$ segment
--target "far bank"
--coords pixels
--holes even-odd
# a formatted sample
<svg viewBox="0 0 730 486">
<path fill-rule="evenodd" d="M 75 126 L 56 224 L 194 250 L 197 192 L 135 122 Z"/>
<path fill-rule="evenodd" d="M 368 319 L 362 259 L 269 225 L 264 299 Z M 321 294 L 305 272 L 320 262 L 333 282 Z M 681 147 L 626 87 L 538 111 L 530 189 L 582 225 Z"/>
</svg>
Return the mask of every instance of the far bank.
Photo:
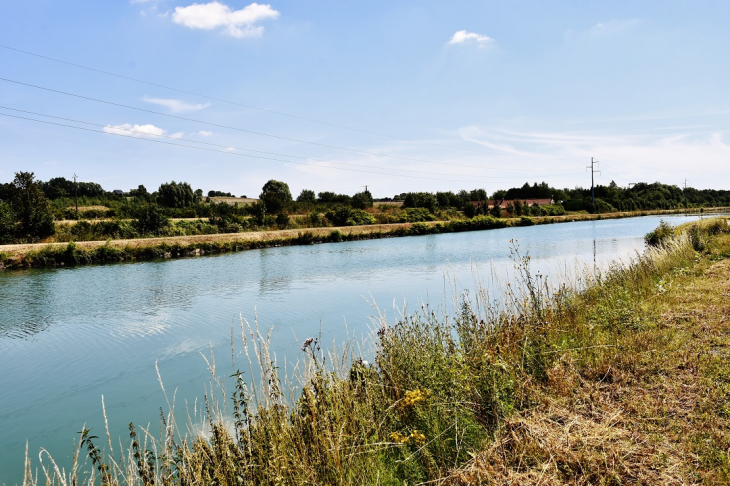
<svg viewBox="0 0 730 486">
<path fill-rule="evenodd" d="M 570 214 L 559 216 L 552 216 L 509 218 L 496 218 L 489 216 L 480 216 L 462 220 L 313 228 L 204 235 L 61 243 L 0 245 L 0 269 L 37 268 L 58 266 L 201 256 L 210 253 L 219 253 L 280 246 L 303 245 L 395 237 L 485 230 L 490 229 L 583 221 L 624 218 L 666 214 L 713 214 L 730 208 L 712 208 L 684 210 L 656 210 L 594 214 Z"/>
</svg>

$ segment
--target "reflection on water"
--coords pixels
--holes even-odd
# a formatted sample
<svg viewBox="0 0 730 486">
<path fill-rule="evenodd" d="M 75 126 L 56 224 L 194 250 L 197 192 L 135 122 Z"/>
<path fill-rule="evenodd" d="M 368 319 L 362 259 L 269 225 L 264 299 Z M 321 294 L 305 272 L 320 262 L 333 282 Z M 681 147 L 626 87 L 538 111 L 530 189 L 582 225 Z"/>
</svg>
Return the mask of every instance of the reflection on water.
<svg viewBox="0 0 730 486">
<path fill-rule="evenodd" d="M 103 394 L 113 434 L 125 437 L 125 424 L 155 422 L 164 403 L 154 366 L 157 360 L 167 390 L 177 390 L 178 404 L 202 396 L 208 370 L 199 354 L 210 349 L 229 357 L 231 323 L 240 313 L 251 322 L 256 316 L 264 329 L 273 326 L 273 348 L 280 360 L 296 361 L 302 339 L 321 333 L 325 344 L 348 337 L 344 323 L 356 338 L 368 332 L 368 316 L 375 313 L 366 299 L 371 297 L 384 309 L 405 299 L 413 306 L 428 296 L 442 300 L 446 269 L 459 283 L 459 292 L 473 285 L 472 269 L 476 263 L 489 273 L 490 261 L 499 272 L 509 268 L 509 239 L 517 239 L 522 254 L 531 254 L 534 270 L 554 276 L 556 269 L 582 262 L 597 271 L 608 261 L 643 249 L 643 235 L 658 225 L 659 217 L 640 218 L 514 228 L 476 232 L 268 249 L 189 259 L 57 269 L 0 272 L 0 426 L 4 439 L 0 444 L 0 483 L 22 481 L 22 461 L 27 438 L 32 452 L 45 445 L 63 465 L 70 461 L 71 441 L 83 424 L 102 429 L 100 400 Z M 676 224 L 688 218 L 663 217 Z"/>
</svg>

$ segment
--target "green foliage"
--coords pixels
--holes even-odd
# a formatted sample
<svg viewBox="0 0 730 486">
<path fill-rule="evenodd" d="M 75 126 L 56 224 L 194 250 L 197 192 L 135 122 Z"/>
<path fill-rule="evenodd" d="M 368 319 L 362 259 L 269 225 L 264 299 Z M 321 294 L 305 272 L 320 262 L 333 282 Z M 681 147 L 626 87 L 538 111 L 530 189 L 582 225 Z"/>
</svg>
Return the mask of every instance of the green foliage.
<svg viewBox="0 0 730 486">
<path fill-rule="evenodd" d="M 317 201 L 316 196 L 314 191 L 307 189 L 303 189 L 300 194 L 297 198 L 297 203 L 306 204 L 315 204 Z"/>
<path fill-rule="evenodd" d="M 48 199 L 53 200 L 61 198 L 71 198 L 76 196 L 81 197 L 103 197 L 105 192 L 102 187 L 97 183 L 85 182 L 78 182 L 76 185 L 73 180 L 68 180 L 63 177 L 51 178 L 48 182 L 37 182 Z"/>
<path fill-rule="evenodd" d="M 351 197 L 347 195 L 341 194 L 337 194 L 333 192 L 328 192 L 326 191 L 318 193 L 317 203 L 329 205 L 336 204 L 350 205 Z"/>
<path fill-rule="evenodd" d="M 653 247 L 660 247 L 666 245 L 671 237 L 675 235 L 675 229 L 672 225 L 662 219 L 658 227 L 645 235 L 644 239 L 646 244 Z"/>
<path fill-rule="evenodd" d="M 235 195 L 234 195 L 229 192 L 225 192 L 214 190 L 209 190 L 207 196 L 208 197 L 235 197 Z"/>
<path fill-rule="evenodd" d="M 433 221 L 436 219 L 434 215 L 430 213 L 428 209 L 422 208 L 406 208 L 398 213 L 398 218 L 399 222 L 412 222 L 410 223 L 421 222 Z"/>
<path fill-rule="evenodd" d="M 362 210 L 342 206 L 326 213 L 326 217 L 334 226 L 350 226 L 375 224 L 376 220 L 372 215 Z"/>
<path fill-rule="evenodd" d="M 438 202 L 436 196 L 430 193 L 424 192 L 408 192 L 403 199 L 403 208 L 424 208 L 433 214 L 438 208 Z"/>
<path fill-rule="evenodd" d="M 267 182 L 263 187 L 259 198 L 265 207 L 267 213 L 271 214 L 278 213 L 288 208 L 288 207 L 292 201 L 292 198 L 288 184 L 272 179 Z"/>
<path fill-rule="evenodd" d="M 373 206 L 373 198 L 371 193 L 367 190 L 356 194 L 352 197 L 351 202 L 352 207 L 358 209 L 365 209 L 369 208 Z"/>
<path fill-rule="evenodd" d="M 161 235 L 170 224 L 169 220 L 162 212 L 159 206 L 155 204 L 147 204 L 139 208 L 136 221 L 137 230 L 142 234 L 148 234 L 157 236 Z"/>
<path fill-rule="evenodd" d="M 10 204 L 5 202 L 0 201 L 0 244 L 9 244 L 13 242 L 15 238 L 16 224 L 16 217 Z"/>
<path fill-rule="evenodd" d="M 560 204 L 551 204 L 547 205 L 540 206 L 541 214 L 548 216 L 559 216 L 565 214 L 565 208 Z"/>
<path fill-rule="evenodd" d="M 279 228 L 283 229 L 289 226 L 289 216 L 285 213 L 281 213 L 277 214 L 276 219 L 276 223 Z"/>
<path fill-rule="evenodd" d="M 520 226 L 530 226 L 535 225 L 535 221 L 531 218 L 527 216 L 521 216 L 520 221 Z"/>
<path fill-rule="evenodd" d="M 164 207 L 171 208 L 185 208 L 194 205 L 200 201 L 200 197 L 194 192 L 189 184 L 185 182 L 178 183 L 174 181 L 161 184 L 157 192 L 157 203 Z"/>
<path fill-rule="evenodd" d="M 18 172 L 10 186 L 12 213 L 6 213 L 5 217 L 14 214 L 18 224 L 15 228 L 15 237 L 25 241 L 33 242 L 55 234 L 55 229 L 51 209 L 39 184 L 35 181 L 33 172 Z"/>
</svg>

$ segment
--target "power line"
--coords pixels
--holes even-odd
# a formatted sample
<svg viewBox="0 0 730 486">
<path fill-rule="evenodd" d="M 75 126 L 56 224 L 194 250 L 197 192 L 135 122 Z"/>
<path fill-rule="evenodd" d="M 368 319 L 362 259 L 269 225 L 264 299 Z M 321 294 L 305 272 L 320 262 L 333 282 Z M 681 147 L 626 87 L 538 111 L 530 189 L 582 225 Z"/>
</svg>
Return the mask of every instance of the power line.
<svg viewBox="0 0 730 486">
<path fill-rule="evenodd" d="M 113 77 L 165 89 L 176 92 L 190 95 L 269 113 L 328 126 L 399 140 L 458 150 L 468 151 L 478 153 L 500 153 L 496 151 L 489 152 L 461 147 L 457 147 L 420 140 L 411 139 L 348 126 L 282 112 L 215 97 L 148 81 L 78 64 L 0 44 L 1 48 L 70 66 Z M 500 154 L 508 156 L 542 158 L 547 157 L 533 156 L 521 156 L 514 154 Z"/>
<path fill-rule="evenodd" d="M 354 149 L 315 142 L 302 140 L 235 127 L 209 122 L 132 106 L 73 93 L 23 82 L 2 77 L 0 77 L 0 80 L 19 85 L 72 97 L 109 105 L 156 115 L 216 127 L 262 136 L 299 143 L 329 148 L 373 156 L 398 159 L 417 162 L 441 165 L 482 169 L 507 170 L 525 172 L 563 172 L 574 171 L 574 169 L 519 169 L 483 167 L 468 165 L 439 162 L 427 160 L 379 153 Z"/>
<path fill-rule="evenodd" d="M 180 137 L 157 134 L 151 134 L 147 131 L 117 127 L 75 119 L 51 115 L 4 106 L 0 105 L 0 109 L 9 110 L 22 113 L 92 126 L 107 128 L 143 135 L 183 141 L 210 146 L 223 148 L 227 150 L 233 149 L 283 157 L 288 157 L 321 162 L 346 165 L 374 169 L 430 175 L 435 176 L 440 175 L 451 176 L 452 174 L 429 172 L 407 169 L 402 169 L 367 165 L 348 162 L 336 161 L 271 152 L 263 151 L 247 148 L 188 139 Z M 495 177 L 489 176 L 475 176 L 475 178 L 484 179 L 495 179 Z M 523 179 L 520 177 L 514 177 L 513 179 Z M 484 181 L 487 182 L 497 182 L 495 181 Z"/>
<path fill-rule="evenodd" d="M 288 160 L 257 156 L 207 148 L 190 145 L 180 144 L 153 139 L 136 137 L 112 132 L 108 132 L 43 120 L 41 120 L 4 113 L 0 113 L 0 116 L 8 117 L 79 130 L 107 135 L 112 135 L 161 144 L 186 148 L 194 149 L 223 154 L 243 157 L 297 164 L 301 165 L 348 171 L 409 178 L 437 180 L 451 182 L 474 182 L 470 181 L 453 179 L 434 178 L 418 176 L 411 176 L 404 174 L 393 174 L 357 169 L 353 169 L 300 162 Z M 115 128 L 118 130 L 127 131 L 134 131 L 132 130 Z M 492 183 L 499 183 L 502 181 L 492 181 Z"/>
</svg>

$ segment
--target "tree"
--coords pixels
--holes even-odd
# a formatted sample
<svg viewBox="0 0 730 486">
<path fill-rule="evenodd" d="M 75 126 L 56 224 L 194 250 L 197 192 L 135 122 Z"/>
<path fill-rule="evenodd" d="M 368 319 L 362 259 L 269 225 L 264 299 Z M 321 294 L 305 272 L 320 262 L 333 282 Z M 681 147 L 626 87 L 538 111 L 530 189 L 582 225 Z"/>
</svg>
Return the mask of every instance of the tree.
<svg viewBox="0 0 730 486">
<path fill-rule="evenodd" d="M 0 201 L 0 244 L 9 244 L 14 241 L 15 233 L 15 224 L 16 220 L 15 215 L 10 204 L 5 202 Z"/>
<path fill-rule="evenodd" d="M 514 214 L 517 216 L 521 216 L 523 213 L 523 206 L 522 202 L 518 199 L 514 201 Z"/>
<path fill-rule="evenodd" d="M 490 215 L 497 218 L 501 217 L 501 202 L 497 200 L 494 200 L 493 205 L 489 212 L 490 212 Z"/>
<path fill-rule="evenodd" d="M 34 172 L 17 172 L 11 185 L 12 191 L 11 207 L 19 223 L 17 234 L 19 238 L 34 241 L 47 237 L 55 233 L 55 226 L 50 208 L 43 192 L 34 179 Z"/>
<path fill-rule="evenodd" d="M 144 185 L 139 185 L 137 189 L 133 189 L 130 191 L 130 195 L 136 199 L 143 201 L 148 201 L 150 197 L 150 195 L 148 191 Z"/>
<path fill-rule="evenodd" d="M 316 204 L 316 196 L 314 191 L 306 189 L 303 189 L 297 199 L 297 203 L 310 204 Z"/>
<path fill-rule="evenodd" d="M 269 180 L 263 187 L 259 198 L 263 203 L 266 209 L 266 212 L 270 214 L 278 213 L 287 208 L 292 201 L 292 198 L 288 184 L 275 180 Z"/>
<path fill-rule="evenodd" d="M 432 213 L 436 211 L 438 207 L 438 202 L 436 198 L 433 194 L 425 192 L 419 192 L 415 193 L 411 192 L 406 194 L 403 203 L 403 208 L 426 208 Z"/>
<path fill-rule="evenodd" d="M 168 218 L 164 216 L 160 208 L 157 204 L 151 203 L 145 205 L 139 209 L 136 223 L 138 231 L 142 234 L 151 234 L 157 236 L 159 236 L 170 223 Z"/>
<path fill-rule="evenodd" d="M 360 209 L 364 209 L 369 208 L 373 206 L 373 198 L 371 193 L 367 190 L 356 194 L 352 197 L 351 203 L 353 208 Z"/>
<path fill-rule="evenodd" d="M 185 182 L 177 183 L 174 180 L 170 183 L 165 183 L 161 184 L 157 192 L 157 202 L 164 207 L 179 208 L 184 208 L 196 204 L 201 199 L 194 192 L 189 184 Z"/>
</svg>

